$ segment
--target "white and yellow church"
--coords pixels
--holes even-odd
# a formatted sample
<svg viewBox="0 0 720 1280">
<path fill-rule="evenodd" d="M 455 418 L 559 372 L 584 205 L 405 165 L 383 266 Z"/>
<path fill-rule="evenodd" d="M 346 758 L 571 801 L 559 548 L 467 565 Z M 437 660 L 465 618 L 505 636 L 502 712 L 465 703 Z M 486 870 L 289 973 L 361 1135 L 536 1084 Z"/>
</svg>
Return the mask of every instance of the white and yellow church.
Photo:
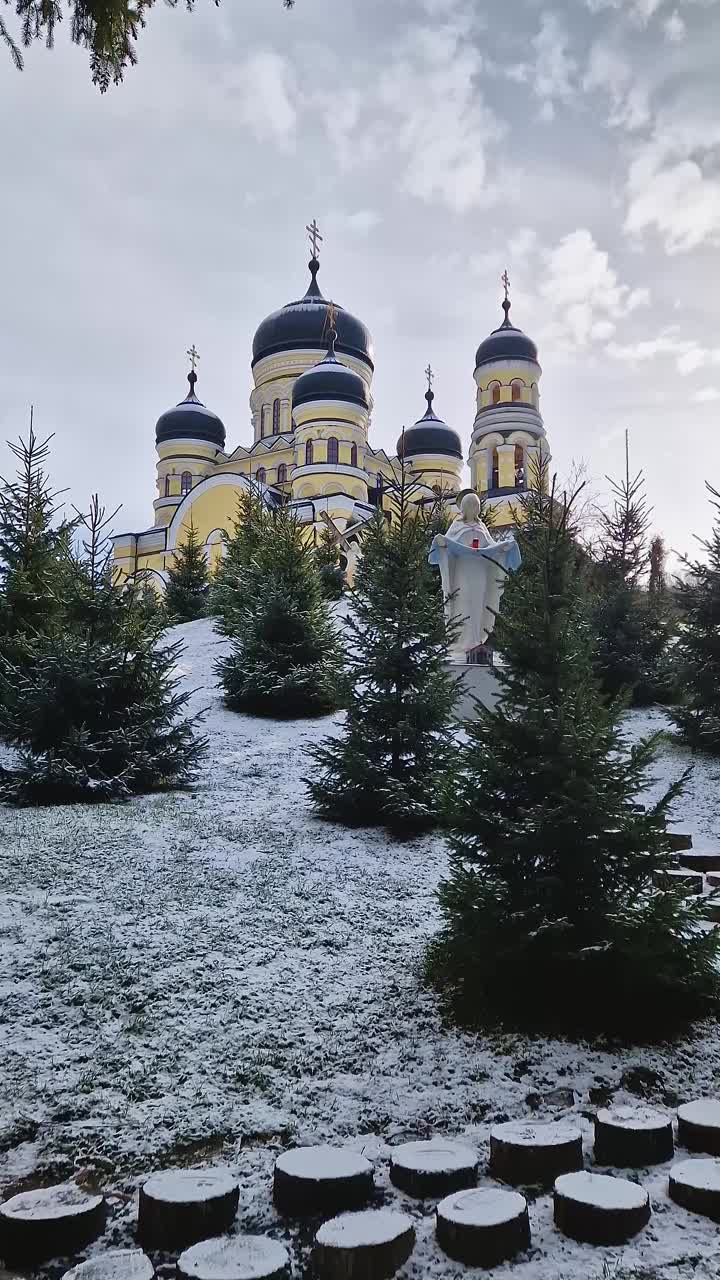
<svg viewBox="0 0 720 1280">
<path fill-rule="evenodd" d="M 389 505 L 384 490 L 396 477 L 403 457 L 413 476 L 413 500 L 454 499 L 463 489 L 464 453 L 460 435 L 436 415 L 429 369 L 426 413 L 400 437 L 394 457 L 371 445 L 373 346 L 369 330 L 352 313 L 324 298 L 319 285 L 318 232 L 315 222 L 309 229 L 313 247 L 309 283 L 304 296 L 271 313 L 258 327 L 252 343 L 251 444 L 228 448 L 224 421 L 197 397 L 196 350 L 191 348 L 188 396 L 161 415 L 156 424 L 157 482 L 152 528 L 113 537 L 114 563 L 121 579 L 147 573 L 159 590 L 192 524 L 204 546 L 211 569 L 222 552 L 224 533 L 234 526 L 239 492 L 253 485 L 270 505 L 288 501 L 312 537 L 331 522 L 339 533 L 359 529 L 378 507 Z M 537 471 L 540 457 L 549 457 L 539 402 L 540 367 L 536 345 L 511 322 L 506 274 L 503 323 L 478 346 L 475 363 L 476 409 L 469 451 L 470 484 L 496 508 L 496 525 L 510 524 L 512 500 Z"/>
</svg>

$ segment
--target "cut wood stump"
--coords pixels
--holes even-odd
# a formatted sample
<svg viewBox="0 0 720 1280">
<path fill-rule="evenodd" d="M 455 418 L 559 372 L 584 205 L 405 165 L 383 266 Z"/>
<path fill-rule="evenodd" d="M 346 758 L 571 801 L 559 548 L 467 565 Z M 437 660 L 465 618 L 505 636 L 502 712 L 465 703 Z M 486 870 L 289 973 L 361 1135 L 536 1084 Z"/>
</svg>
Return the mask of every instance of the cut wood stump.
<svg viewBox="0 0 720 1280">
<path fill-rule="evenodd" d="M 295 1148 L 282 1154 L 275 1163 L 273 1195 L 276 1206 L 283 1213 L 289 1215 L 311 1215 L 359 1208 L 367 1203 L 373 1192 L 373 1166 L 362 1156 L 350 1150 L 325 1146 Z"/>
<path fill-rule="evenodd" d="M 574 1240 L 600 1245 L 619 1245 L 629 1240 L 647 1225 L 651 1215 L 649 1195 L 643 1188 L 625 1179 L 583 1171 L 561 1175 L 556 1181 L 554 1191 L 554 1221 L 561 1232 Z"/>
<path fill-rule="evenodd" d="M 476 1153 L 461 1144 L 436 1139 L 406 1143 L 394 1149 L 391 1154 L 390 1179 L 395 1186 L 409 1195 L 419 1198 L 447 1196 L 452 1192 L 475 1186 L 477 1181 L 478 1161 Z"/>
<path fill-rule="evenodd" d="M 595 1121 L 594 1155 L 596 1164 L 607 1166 L 642 1168 L 671 1159 L 674 1153 L 674 1141 L 672 1121 L 669 1117 L 648 1107 L 640 1106 L 618 1106 L 598 1111 Z"/>
<path fill-rule="evenodd" d="M 559 1174 L 581 1169 L 583 1165 L 582 1136 L 575 1126 L 563 1122 L 535 1123 L 512 1121 L 497 1126 L 491 1130 L 489 1171 L 491 1176 L 515 1186 L 551 1185 Z"/>
<path fill-rule="evenodd" d="M 103 1233 L 106 1217 L 106 1202 L 102 1196 L 86 1194 L 74 1182 L 48 1188 L 22 1192 L 0 1205 L 0 1255 L 8 1266 L 20 1266 L 53 1258 L 76 1254 Z"/>
<path fill-rule="evenodd" d="M 706 877 L 709 888 L 714 889 L 720 888 L 720 873 L 709 872 Z"/>
<path fill-rule="evenodd" d="M 720 1101 L 713 1099 L 702 1099 L 682 1105 L 678 1109 L 678 1143 L 691 1151 L 707 1153 L 713 1155 L 720 1155 Z"/>
<path fill-rule="evenodd" d="M 138 1239 L 146 1248 L 161 1250 L 179 1249 L 229 1230 L 236 1216 L 239 1198 L 239 1185 L 226 1170 L 171 1170 L 152 1175 L 140 1189 L 138 1221 Z"/>
<path fill-rule="evenodd" d="M 252 1235 L 241 1235 L 231 1238 L 219 1238 L 206 1240 L 193 1246 L 181 1254 L 177 1263 L 177 1280 L 282 1280 L 289 1275 L 290 1259 L 287 1249 L 280 1243 L 267 1237 Z"/>
<path fill-rule="evenodd" d="M 696 871 L 707 872 L 720 872 L 720 851 L 686 851 L 680 854 L 679 859 L 682 866 Z"/>
<path fill-rule="evenodd" d="M 496 1188 L 464 1190 L 450 1195 L 441 1201 L 437 1208 L 436 1233 L 439 1245 L 450 1258 L 470 1266 L 494 1267 L 530 1247 L 531 1238 L 527 1202 L 518 1192 Z"/>
<path fill-rule="evenodd" d="M 684 851 L 692 848 L 693 838 L 691 834 L 671 831 L 667 831 L 665 836 L 667 847 L 670 851 Z"/>
<path fill-rule="evenodd" d="M 682 868 L 661 871 L 658 876 L 658 883 L 667 888 L 684 889 L 688 895 L 699 895 L 703 893 L 704 879 L 702 872 Z"/>
<path fill-rule="evenodd" d="M 709 1158 L 683 1160 L 671 1168 L 669 1179 L 669 1193 L 672 1200 L 683 1208 L 708 1217 L 716 1223 L 720 1223 L 720 1160 Z"/>
<path fill-rule="evenodd" d="M 153 1280 L 156 1271 L 149 1258 L 139 1249 L 109 1251 L 82 1263 L 65 1273 L 63 1280 Z"/>
<path fill-rule="evenodd" d="M 370 1210 L 343 1214 L 328 1221 L 317 1232 L 315 1240 L 314 1261 L 316 1273 L 320 1280 L 388 1280 L 411 1256 L 415 1241 L 414 1223 L 406 1214 L 391 1210 Z"/>
</svg>

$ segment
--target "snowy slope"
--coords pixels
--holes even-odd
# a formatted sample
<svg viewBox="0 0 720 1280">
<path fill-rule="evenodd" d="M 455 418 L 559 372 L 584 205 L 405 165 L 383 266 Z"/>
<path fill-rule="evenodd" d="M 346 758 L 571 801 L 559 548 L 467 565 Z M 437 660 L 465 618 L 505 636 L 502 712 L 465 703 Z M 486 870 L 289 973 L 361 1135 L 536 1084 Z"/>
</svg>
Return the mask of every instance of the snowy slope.
<svg viewBox="0 0 720 1280">
<path fill-rule="evenodd" d="M 208 759 L 192 792 L 141 798 L 128 805 L 2 812 L 0 931 L 0 1179 L 6 1195 L 16 1186 L 62 1179 L 90 1166 L 90 1180 L 129 1194 L 141 1177 L 164 1165 L 215 1163 L 231 1166 L 241 1179 L 241 1227 L 283 1235 L 271 1208 L 269 1189 L 274 1156 L 289 1142 L 330 1141 L 350 1145 L 375 1159 L 388 1204 L 420 1216 L 418 1250 L 402 1275 L 448 1278 L 462 1272 L 432 1245 L 430 1211 L 388 1188 L 388 1145 L 433 1135 L 456 1136 L 479 1147 L 484 1167 L 490 1123 L 529 1116 L 579 1118 L 589 1137 L 590 1090 L 605 1087 L 619 1103 L 635 1100 L 621 1080 L 630 1067 L 649 1069 L 649 1095 L 661 1106 L 720 1091 L 720 1037 L 710 1026 L 678 1047 L 616 1052 L 507 1035 L 483 1040 L 446 1030 L 417 976 L 424 940 L 437 924 L 434 892 L 447 856 L 439 836 L 396 846 L 375 830 L 348 832 L 312 818 L 303 786 L 308 744 L 332 730 L 340 718 L 284 724 L 234 715 L 222 707 L 210 672 L 221 643 L 205 620 L 176 629 L 187 645 L 181 666 L 196 708 L 207 707 Z M 708 1260 L 720 1242 L 719 1228 L 679 1210 L 666 1199 L 667 1169 L 642 1177 L 656 1201 L 653 1225 L 625 1250 L 599 1250 L 565 1241 L 553 1231 L 548 1197 L 531 1207 L 535 1246 L 530 1260 L 504 1267 L 503 1274 L 537 1280 L 600 1278 L 604 1258 L 660 1264 L 697 1254 L 702 1270 L 672 1267 L 673 1280 L 720 1274 Z M 701 834 L 697 848 L 720 842 L 720 805 L 714 767 L 700 764 L 678 824 Z M 113 1246 L 129 1245 L 130 1202 L 117 1210 Z M 686 763 L 683 753 L 671 747 L 662 766 L 672 774 Z M 632 719 L 631 731 L 658 716 L 653 713 Z"/>
</svg>

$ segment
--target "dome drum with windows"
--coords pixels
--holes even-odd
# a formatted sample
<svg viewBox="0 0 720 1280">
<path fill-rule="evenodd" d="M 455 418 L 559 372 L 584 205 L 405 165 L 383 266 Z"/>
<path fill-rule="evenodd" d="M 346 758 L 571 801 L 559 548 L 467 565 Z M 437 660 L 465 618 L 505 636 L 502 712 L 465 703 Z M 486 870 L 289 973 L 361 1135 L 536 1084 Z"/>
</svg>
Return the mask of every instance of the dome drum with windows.
<svg viewBox="0 0 720 1280">
<path fill-rule="evenodd" d="M 392 518 L 386 493 L 405 464 L 413 476 L 413 501 L 434 502 L 438 495 L 451 502 L 467 484 L 462 436 L 436 413 L 432 369 L 427 369 L 426 411 L 398 438 L 395 454 L 371 440 L 375 356 L 369 330 L 354 314 L 324 297 L 318 283 L 321 236 L 315 221 L 307 228 L 312 244 L 309 284 L 303 297 L 270 313 L 258 326 L 252 342 L 249 440 L 228 447 L 224 422 L 197 395 L 199 353 L 191 346 L 188 395 L 158 418 L 156 426 L 157 477 L 152 526 L 138 533 L 118 534 L 114 539 L 115 567 L 124 578 L 145 570 L 159 590 L 191 526 L 203 543 L 211 570 L 223 553 L 224 533 L 232 529 L 241 491 L 258 488 L 267 503 L 289 502 L 314 540 L 331 525 L 339 533 L 362 526 L 379 506 Z M 538 385 L 541 374 L 535 344 L 510 321 L 509 281 L 505 275 L 504 322 L 477 347 L 475 367 L 476 410 L 468 459 L 472 484 L 496 510 L 496 525 L 512 523 L 514 498 L 530 481 L 540 459 L 549 456 L 539 405 Z"/>
</svg>

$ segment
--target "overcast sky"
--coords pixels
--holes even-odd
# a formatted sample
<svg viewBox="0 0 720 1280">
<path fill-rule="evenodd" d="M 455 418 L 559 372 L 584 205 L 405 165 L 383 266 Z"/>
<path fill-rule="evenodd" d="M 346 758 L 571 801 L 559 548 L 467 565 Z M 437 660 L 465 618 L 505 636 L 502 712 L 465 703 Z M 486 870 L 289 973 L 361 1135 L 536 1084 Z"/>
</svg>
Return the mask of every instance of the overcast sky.
<svg viewBox="0 0 720 1280">
<path fill-rule="evenodd" d="M 308 252 L 303 227 L 316 216 L 324 236 L 320 282 L 325 293 L 357 314 L 374 334 L 376 359 L 371 443 L 393 450 L 401 427 L 421 415 L 427 361 L 436 368 L 436 410 L 469 442 L 474 412 L 474 351 L 501 318 L 499 277 L 506 265 L 512 279 L 513 319 L 537 341 L 544 371 L 541 405 L 558 473 L 584 458 L 602 493 L 605 474 L 622 470 L 624 429 L 630 430 L 632 464 L 645 470 L 656 526 L 679 551 L 711 525 L 704 478 L 720 486 L 720 300 L 717 254 L 720 237 L 720 2 L 709 0 L 388 0 L 299 0 L 289 13 L 278 0 L 198 0 L 194 15 L 159 4 L 139 44 L 140 64 L 103 97 L 90 83 L 86 55 L 60 34 L 54 52 L 33 48 L 20 75 L 0 50 L 2 284 L 0 288 L 0 436 L 23 432 L 32 400 L 39 432 L 54 433 L 54 473 L 79 505 L 97 488 L 109 507 L 123 503 L 117 529 L 142 529 L 152 524 L 155 420 L 186 393 L 186 348 L 194 341 L 202 354 L 198 394 L 225 420 L 229 447 L 249 442 L 250 351 L 253 332 L 264 315 L 305 292 Z"/>
</svg>

